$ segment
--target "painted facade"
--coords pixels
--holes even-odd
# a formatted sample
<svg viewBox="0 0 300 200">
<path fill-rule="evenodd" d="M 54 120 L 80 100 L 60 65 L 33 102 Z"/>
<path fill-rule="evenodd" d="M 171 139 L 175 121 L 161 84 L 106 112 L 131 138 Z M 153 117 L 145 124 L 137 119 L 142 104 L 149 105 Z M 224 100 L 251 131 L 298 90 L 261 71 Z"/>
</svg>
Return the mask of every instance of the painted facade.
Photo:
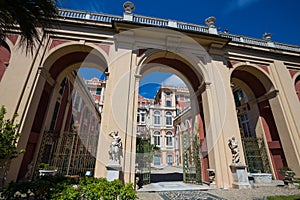
<svg viewBox="0 0 300 200">
<path fill-rule="evenodd" d="M 200 120 L 207 152 L 208 167 L 216 171 L 215 181 L 218 188 L 232 188 L 232 174 L 229 167 L 231 163 L 231 153 L 227 143 L 233 135 L 241 145 L 243 136 L 248 133 L 240 129 L 239 124 L 247 124 L 242 118 L 243 111 L 252 116 L 249 120 L 250 133 L 263 138 L 271 172 L 275 179 L 281 179 L 278 169 L 288 166 L 300 177 L 300 142 L 299 138 L 300 130 L 299 78 L 300 74 L 299 46 L 278 43 L 267 39 L 258 39 L 218 32 L 213 24 L 207 20 L 207 26 L 197 25 L 163 19 L 152 18 L 133 14 L 130 9 L 125 11 L 123 16 L 114 16 L 102 14 L 94 14 L 60 9 L 60 27 L 48 31 L 31 55 L 26 54 L 18 45 L 20 41 L 17 30 L 11 30 L 5 41 L 1 43 L 1 62 L 0 103 L 8 108 L 8 117 L 15 113 L 19 114 L 20 131 L 22 135 L 17 146 L 31 152 L 21 155 L 12 161 L 7 176 L 7 182 L 24 178 L 29 164 L 37 165 L 43 134 L 50 129 L 51 120 L 62 82 L 67 76 L 80 67 L 94 67 L 106 73 L 105 101 L 103 106 L 95 169 L 95 177 L 106 177 L 106 166 L 109 160 L 107 151 L 112 140 L 106 135 L 111 131 L 118 131 L 123 143 L 123 154 L 121 158 L 122 172 L 122 181 L 135 182 L 135 162 L 138 97 L 138 88 L 140 79 L 147 74 L 154 71 L 172 72 L 182 79 L 187 86 L 190 94 L 192 117 L 201 116 Z M 246 163 L 244 150 L 240 147 L 241 162 Z M 243 91 L 244 96 L 236 96 L 235 91 Z M 70 127 L 65 124 L 56 124 L 62 127 Z M 66 101 L 64 105 L 69 106 L 70 102 Z M 61 118 L 68 118 L 65 113 Z M 59 137 L 63 134 L 58 132 Z"/>
</svg>

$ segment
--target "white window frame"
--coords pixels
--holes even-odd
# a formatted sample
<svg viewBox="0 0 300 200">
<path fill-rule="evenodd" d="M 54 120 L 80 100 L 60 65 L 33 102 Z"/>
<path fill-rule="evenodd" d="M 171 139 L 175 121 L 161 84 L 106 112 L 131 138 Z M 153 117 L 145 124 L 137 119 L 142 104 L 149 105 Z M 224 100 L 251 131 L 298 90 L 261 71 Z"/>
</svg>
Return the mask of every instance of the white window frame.
<svg viewBox="0 0 300 200">
<path fill-rule="evenodd" d="M 173 126 L 173 124 L 172 113 L 168 111 L 168 113 L 167 111 L 165 115 L 166 123 L 165 121 L 166 125 L 167 126 Z M 168 118 L 170 121 L 170 123 L 168 123 Z"/>
<path fill-rule="evenodd" d="M 156 125 L 160 125 L 161 124 L 161 120 L 160 117 L 161 119 L 160 111 L 154 111 L 153 118 L 153 124 Z"/>
<path fill-rule="evenodd" d="M 165 142 L 167 147 L 173 147 L 173 145 L 174 147 L 173 136 L 172 132 L 168 131 L 165 136 Z"/>
<path fill-rule="evenodd" d="M 153 134 L 153 144 L 156 146 L 161 146 L 161 133 L 159 131 L 155 131 Z"/>
</svg>

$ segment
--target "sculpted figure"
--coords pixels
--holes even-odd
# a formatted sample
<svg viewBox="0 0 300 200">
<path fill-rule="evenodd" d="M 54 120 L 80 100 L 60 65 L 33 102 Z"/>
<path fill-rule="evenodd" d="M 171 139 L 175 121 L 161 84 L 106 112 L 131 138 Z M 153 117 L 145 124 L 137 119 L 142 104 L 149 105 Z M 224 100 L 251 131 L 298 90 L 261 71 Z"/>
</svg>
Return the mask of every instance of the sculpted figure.
<svg viewBox="0 0 300 200">
<path fill-rule="evenodd" d="M 235 137 L 232 137 L 232 139 L 229 139 L 228 145 L 231 150 L 232 156 L 232 163 L 236 164 L 240 162 L 240 157 L 239 153 L 237 139 L 236 141 Z"/>
<path fill-rule="evenodd" d="M 110 159 L 111 161 L 119 163 L 120 161 L 120 157 L 122 149 L 122 142 L 120 136 L 118 135 L 118 131 L 111 131 L 109 134 L 109 136 L 113 138 L 113 140 L 110 146 L 109 155 L 110 155 Z"/>
</svg>

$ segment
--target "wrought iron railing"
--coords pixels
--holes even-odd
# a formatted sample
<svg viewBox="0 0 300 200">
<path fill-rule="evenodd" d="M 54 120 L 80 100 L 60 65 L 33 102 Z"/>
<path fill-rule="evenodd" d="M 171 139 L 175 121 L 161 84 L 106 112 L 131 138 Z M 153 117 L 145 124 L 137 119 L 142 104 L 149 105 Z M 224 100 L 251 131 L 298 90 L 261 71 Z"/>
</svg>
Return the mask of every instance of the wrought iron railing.
<svg viewBox="0 0 300 200">
<path fill-rule="evenodd" d="M 247 166 L 247 168 L 249 172 L 258 173 L 258 172 L 265 173 L 271 173 L 271 170 L 267 153 L 265 145 L 263 138 L 249 137 L 244 137 L 246 138 L 242 138 L 243 147 Z"/>
<path fill-rule="evenodd" d="M 182 155 L 183 159 L 183 181 L 187 183 L 200 184 L 202 183 L 202 171 L 201 167 L 200 150 L 200 142 L 198 136 L 190 133 L 188 134 L 182 135 L 183 147 L 184 150 Z"/>
<path fill-rule="evenodd" d="M 84 135 L 79 135 L 73 132 L 66 132 L 62 133 L 59 137 L 55 135 L 53 131 L 44 131 L 43 137 L 36 167 L 35 172 L 36 177 L 40 163 L 46 163 L 53 168 L 57 169 L 58 174 L 65 175 L 75 175 L 84 176 L 87 171 L 93 172 L 95 167 L 96 160 L 95 156 L 97 148 L 97 139 L 93 139 L 93 146 L 87 139 Z M 90 146 L 93 148 L 91 152 Z"/>
</svg>

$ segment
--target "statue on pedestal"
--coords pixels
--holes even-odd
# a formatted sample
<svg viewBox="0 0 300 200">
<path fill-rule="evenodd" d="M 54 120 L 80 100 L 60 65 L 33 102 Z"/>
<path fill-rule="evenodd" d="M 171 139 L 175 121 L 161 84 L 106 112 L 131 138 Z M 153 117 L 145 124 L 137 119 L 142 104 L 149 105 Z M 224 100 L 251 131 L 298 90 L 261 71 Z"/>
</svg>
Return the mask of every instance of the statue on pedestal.
<svg viewBox="0 0 300 200">
<path fill-rule="evenodd" d="M 109 136 L 113 138 L 113 141 L 111 143 L 109 152 L 110 160 L 111 161 L 115 163 L 120 164 L 120 158 L 122 150 L 122 143 L 121 138 L 118 134 L 118 131 L 111 131 L 109 134 Z"/>
<path fill-rule="evenodd" d="M 240 157 L 239 153 L 237 139 L 236 141 L 235 137 L 232 137 L 232 139 L 229 139 L 228 145 L 231 150 L 232 156 L 232 163 L 236 164 L 240 163 Z"/>
<path fill-rule="evenodd" d="M 230 139 L 229 140 L 228 145 L 231 150 L 232 156 L 232 163 L 230 166 L 230 167 L 232 174 L 233 180 L 232 187 L 235 188 L 241 189 L 244 188 L 249 188 L 251 187 L 249 183 L 248 177 L 246 171 L 246 165 L 241 163 L 240 160 L 239 150 L 238 147 L 238 143 L 234 136 Z"/>
</svg>

